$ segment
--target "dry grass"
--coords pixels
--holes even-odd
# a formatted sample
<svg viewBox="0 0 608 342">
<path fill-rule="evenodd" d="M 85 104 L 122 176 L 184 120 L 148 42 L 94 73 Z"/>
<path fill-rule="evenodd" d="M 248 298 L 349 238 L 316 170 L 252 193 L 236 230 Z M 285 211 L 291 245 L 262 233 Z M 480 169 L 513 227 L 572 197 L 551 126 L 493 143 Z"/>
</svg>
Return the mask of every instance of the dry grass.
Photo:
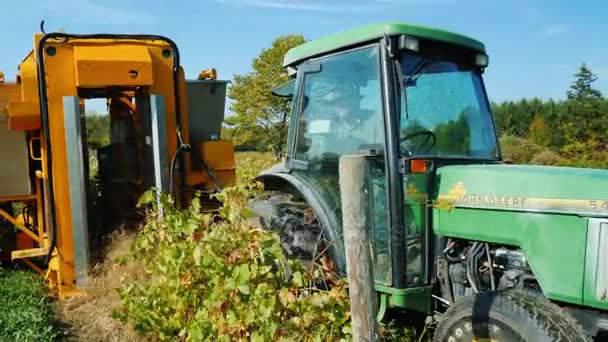
<svg viewBox="0 0 608 342">
<path fill-rule="evenodd" d="M 124 279 L 142 276 L 141 267 L 131 262 L 126 265 L 118 265 L 115 260 L 128 253 L 135 234 L 124 231 L 117 231 L 111 235 L 104 261 L 94 267 L 89 288 L 83 291 L 82 295 L 71 298 L 58 304 L 59 318 L 68 325 L 70 340 L 81 341 L 127 342 L 146 340 L 128 326 L 112 318 L 112 311 L 120 306 L 120 299 L 116 290 Z"/>
</svg>

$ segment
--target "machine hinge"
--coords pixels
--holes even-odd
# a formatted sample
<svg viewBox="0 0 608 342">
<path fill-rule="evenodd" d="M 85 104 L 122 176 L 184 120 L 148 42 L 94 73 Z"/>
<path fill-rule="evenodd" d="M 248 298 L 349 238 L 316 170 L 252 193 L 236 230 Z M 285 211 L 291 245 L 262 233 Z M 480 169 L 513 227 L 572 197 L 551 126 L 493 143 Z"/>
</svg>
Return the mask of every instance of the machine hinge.
<svg viewBox="0 0 608 342">
<path fill-rule="evenodd" d="M 398 165 L 398 173 L 403 175 L 406 174 L 407 168 L 407 159 L 405 158 L 399 158 Z"/>
</svg>

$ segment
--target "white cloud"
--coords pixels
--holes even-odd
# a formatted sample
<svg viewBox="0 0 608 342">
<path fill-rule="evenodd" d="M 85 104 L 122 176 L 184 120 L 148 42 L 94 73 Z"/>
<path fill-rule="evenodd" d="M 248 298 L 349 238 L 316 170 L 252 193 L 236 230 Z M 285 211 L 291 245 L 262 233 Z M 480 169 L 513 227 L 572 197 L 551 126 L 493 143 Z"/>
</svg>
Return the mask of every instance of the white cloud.
<svg viewBox="0 0 608 342">
<path fill-rule="evenodd" d="M 569 30 L 568 26 L 561 24 L 555 24 L 544 27 L 542 30 L 542 34 L 548 37 L 549 37 L 555 36 L 566 32 Z"/>
</svg>

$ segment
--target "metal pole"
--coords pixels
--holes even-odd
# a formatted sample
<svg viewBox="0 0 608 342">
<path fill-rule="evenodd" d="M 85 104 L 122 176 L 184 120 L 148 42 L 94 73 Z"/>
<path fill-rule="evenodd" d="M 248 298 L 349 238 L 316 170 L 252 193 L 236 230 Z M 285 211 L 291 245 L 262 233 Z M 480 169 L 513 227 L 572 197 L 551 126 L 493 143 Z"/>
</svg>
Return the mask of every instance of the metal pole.
<svg viewBox="0 0 608 342">
<path fill-rule="evenodd" d="M 85 171 L 85 164 L 88 160 L 85 161 L 83 155 L 82 138 L 81 115 L 79 97 L 63 96 L 65 139 L 67 162 L 67 181 L 69 185 L 69 200 L 72 228 L 74 260 L 76 275 L 76 286 L 79 288 L 84 288 L 88 286 L 89 262 L 89 244 Z M 55 228 L 66 229 L 57 225 Z"/>
<path fill-rule="evenodd" d="M 347 275 L 349 283 L 349 293 L 351 304 L 351 316 L 354 341 L 376 341 L 376 296 L 375 292 L 369 229 L 371 220 L 368 213 L 369 206 L 366 182 L 368 175 L 368 164 L 364 155 L 345 155 L 339 159 L 339 174 L 342 210 Z"/>
<path fill-rule="evenodd" d="M 162 221 L 164 214 L 160 199 L 160 194 L 168 192 L 169 177 L 171 177 L 169 169 L 169 159 L 167 147 L 167 134 L 165 108 L 165 100 L 163 96 L 159 95 L 150 95 L 151 109 L 151 124 L 153 157 L 155 181 L 155 186 L 157 193 L 157 202 L 159 217 Z"/>
</svg>

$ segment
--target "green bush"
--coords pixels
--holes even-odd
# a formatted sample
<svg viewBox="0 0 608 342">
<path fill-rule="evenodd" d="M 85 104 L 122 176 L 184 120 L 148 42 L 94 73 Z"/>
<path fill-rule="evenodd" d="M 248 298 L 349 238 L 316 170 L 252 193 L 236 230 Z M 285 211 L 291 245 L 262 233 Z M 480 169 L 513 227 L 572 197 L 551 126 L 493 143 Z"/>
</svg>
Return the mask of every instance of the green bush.
<svg viewBox="0 0 608 342">
<path fill-rule="evenodd" d="M 504 159 L 512 162 L 516 164 L 528 164 L 536 155 L 542 151 L 542 147 L 529 140 L 510 135 L 503 135 L 500 139 L 500 143 Z"/>
<path fill-rule="evenodd" d="M 59 337 L 59 330 L 54 320 L 53 310 L 42 279 L 38 275 L 23 271 L 16 271 L 0 270 L 0 341 L 52 341 Z"/>
<path fill-rule="evenodd" d="M 516 164 L 548 165 L 555 166 L 565 166 L 585 168 L 608 168 L 608 153 L 596 150 L 594 146 L 584 143 L 571 144 L 564 147 L 558 152 L 541 146 L 528 139 L 518 137 L 509 135 L 503 135 L 500 139 L 503 154 L 503 158 Z"/>
<path fill-rule="evenodd" d="M 285 258 L 278 236 L 271 232 L 262 230 L 248 222 L 247 198 L 260 189 L 259 185 L 248 182 L 240 182 L 235 186 L 227 189 L 218 197 L 225 204 L 220 213 L 203 213 L 197 200 L 187 209 L 177 209 L 170 200 L 163 198 L 164 220 L 159 220 L 154 209 L 133 246 L 131 254 L 124 262 L 141 262 L 147 274 L 146 279 L 125 283 L 120 290 L 122 305 L 115 313 L 116 317 L 131 324 L 141 333 L 160 340 L 242 340 L 265 341 L 272 339 L 310 341 L 349 339 L 350 335 L 349 304 L 346 284 L 338 279 L 330 290 L 319 290 L 313 286 L 314 280 L 322 276 L 321 267 L 304 267 L 301 263 Z M 243 170 L 241 178 L 252 174 Z"/>
<path fill-rule="evenodd" d="M 541 152 L 532 158 L 530 162 L 531 164 L 538 165 L 562 166 L 567 164 L 566 160 L 558 154 L 550 150 L 546 149 Z"/>
</svg>

